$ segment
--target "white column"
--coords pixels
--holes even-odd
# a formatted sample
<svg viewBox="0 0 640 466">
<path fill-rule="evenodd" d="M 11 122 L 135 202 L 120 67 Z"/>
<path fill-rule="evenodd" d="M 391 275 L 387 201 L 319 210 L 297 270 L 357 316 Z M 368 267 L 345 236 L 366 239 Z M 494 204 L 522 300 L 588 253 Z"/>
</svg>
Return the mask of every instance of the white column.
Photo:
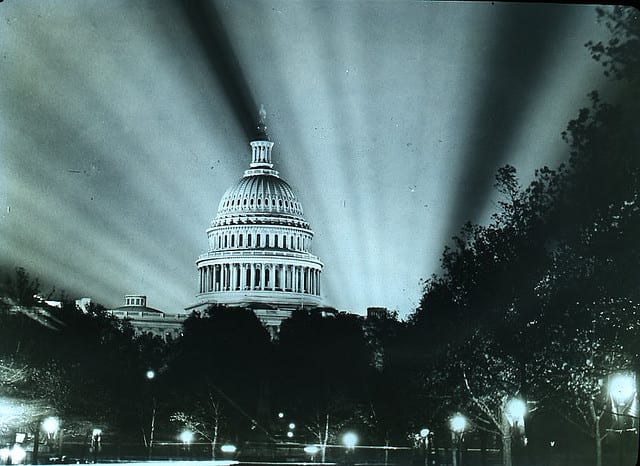
<svg viewBox="0 0 640 466">
<path fill-rule="evenodd" d="M 265 265 L 263 262 L 261 265 L 261 278 L 260 289 L 263 290 L 265 289 Z"/>
<path fill-rule="evenodd" d="M 225 291 L 226 289 L 226 264 L 221 264 L 221 291 Z"/>
<path fill-rule="evenodd" d="M 236 277 L 237 279 L 236 270 L 236 264 L 230 264 L 230 272 L 231 276 L 230 278 L 231 290 L 235 290 L 236 286 Z"/>
</svg>

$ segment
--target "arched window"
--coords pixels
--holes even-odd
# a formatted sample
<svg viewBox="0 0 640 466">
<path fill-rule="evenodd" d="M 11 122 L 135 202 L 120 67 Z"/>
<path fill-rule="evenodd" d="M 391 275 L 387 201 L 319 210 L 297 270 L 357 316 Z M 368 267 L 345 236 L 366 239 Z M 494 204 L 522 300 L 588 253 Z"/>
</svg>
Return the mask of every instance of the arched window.
<svg viewBox="0 0 640 466">
<path fill-rule="evenodd" d="M 252 235 L 250 234 L 248 234 L 247 241 L 247 246 L 250 247 L 252 246 L 251 242 L 252 238 Z"/>
<path fill-rule="evenodd" d="M 269 268 L 265 268 L 265 286 L 267 287 L 271 287 L 270 278 L 270 270 Z"/>
<path fill-rule="evenodd" d="M 239 234 L 239 239 L 238 246 L 241 247 L 243 246 L 243 234 Z"/>
<path fill-rule="evenodd" d="M 235 235 L 231 235 L 231 247 L 235 247 Z"/>
<path fill-rule="evenodd" d="M 255 205 L 254 204 L 254 200 L 255 199 L 251 198 L 250 203 L 251 206 Z"/>
<path fill-rule="evenodd" d="M 261 201 L 260 197 L 257 201 L 258 206 L 261 206 L 262 199 Z"/>
<path fill-rule="evenodd" d="M 224 238 L 224 248 L 226 248 L 227 247 L 228 239 L 227 235 L 225 235 Z"/>
<path fill-rule="evenodd" d="M 300 238 L 298 235 L 297 240 L 297 249 L 300 250 Z"/>
<path fill-rule="evenodd" d="M 274 235 L 274 247 L 277 248 L 279 247 L 278 242 L 278 235 L 276 235 L 278 234 Z"/>
<path fill-rule="evenodd" d="M 256 247 L 261 247 L 261 236 L 262 235 L 258 234 L 256 236 Z"/>
<path fill-rule="evenodd" d="M 270 241 L 269 234 L 266 234 L 265 237 L 265 247 L 270 247 Z"/>
<path fill-rule="evenodd" d="M 287 249 L 287 237 L 283 235 L 283 248 Z"/>
</svg>

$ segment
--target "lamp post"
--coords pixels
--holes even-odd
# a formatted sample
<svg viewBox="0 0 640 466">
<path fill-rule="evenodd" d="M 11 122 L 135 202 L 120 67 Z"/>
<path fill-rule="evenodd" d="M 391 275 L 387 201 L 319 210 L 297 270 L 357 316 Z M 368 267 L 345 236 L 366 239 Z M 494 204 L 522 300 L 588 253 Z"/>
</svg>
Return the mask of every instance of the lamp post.
<svg viewBox="0 0 640 466">
<path fill-rule="evenodd" d="M 463 415 L 458 413 L 449 420 L 452 442 L 452 462 L 453 466 L 461 466 L 462 462 L 462 456 L 461 445 L 463 436 L 467 423 L 467 419 Z"/>
<path fill-rule="evenodd" d="M 190 445 L 194 439 L 194 435 L 192 431 L 188 430 L 183 430 L 180 434 L 179 438 L 182 443 L 187 457 L 191 456 L 190 455 Z"/>
<path fill-rule="evenodd" d="M 155 395 L 153 392 L 153 388 L 154 387 L 150 386 L 150 390 L 152 399 L 152 408 L 150 430 L 149 434 L 148 451 L 148 459 L 151 459 L 154 439 L 155 427 L 156 408 L 157 408 Z M 150 384 L 155 377 L 155 373 L 152 369 L 148 369 L 145 375 Z"/>
<path fill-rule="evenodd" d="M 42 423 L 42 428 L 47 435 L 46 443 L 47 443 L 50 454 L 55 447 L 56 437 L 59 431 L 60 427 L 60 423 L 57 417 L 51 416 L 44 419 Z"/>
<path fill-rule="evenodd" d="M 512 438 L 514 430 L 520 434 L 524 434 L 524 417 L 527 411 L 526 403 L 522 400 L 517 398 L 512 398 L 508 400 L 505 398 L 502 411 L 502 424 L 503 446 L 503 462 L 504 466 L 512 466 Z"/>
<path fill-rule="evenodd" d="M 634 431 L 634 418 L 630 415 L 630 411 L 637 405 L 637 397 L 636 399 L 637 390 L 635 374 L 627 372 L 619 372 L 611 375 L 608 382 L 608 390 L 611 401 L 612 411 L 614 415 L 615 431 L 619 432 L 619 464 L 623 465 L 623 437 L 625 431 Z"/>
<path fill-rule="evenodd" d="M 93 458 L 93 463 L 97 463 L 98 458 L 98 454 L 101 448 L 101 442 L 102 430 L 98 428 L 94 428 L 92 431 L 91 444 L 91 450 Z"/>
<path fill-rule="evenodd" d="M 420 449 L 422 450 L 424 462 L 424 466 L 428 466 L 429 462 L 429 436 L 431 432 L 428 428 L 422 428 L 419 433 Z"/>
<path fill-rule="evenodd" d="M 309 445 L 304 447 L 304 452 L 308 454 L 310 457 L 310 461 L 313 462 L 316 454 L 320 451 L 319 447 L 315 445 Z"/>
<path fill-rule="evenodd" d="M 349 465 L 353 463 L 353 457 L 356 446 L 358 442 L 358 437 L 356 433 L 352 432 L 347 432 L 343 435 L 342 440 L 343 444 L 346 448 L 345 455 L 345 464 Z"/>
</svg>

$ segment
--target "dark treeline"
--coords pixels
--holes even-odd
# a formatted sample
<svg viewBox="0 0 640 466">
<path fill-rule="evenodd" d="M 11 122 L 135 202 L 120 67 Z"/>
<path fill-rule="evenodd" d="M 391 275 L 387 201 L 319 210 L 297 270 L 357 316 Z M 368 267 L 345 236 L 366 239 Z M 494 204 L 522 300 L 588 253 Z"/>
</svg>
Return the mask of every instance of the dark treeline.
<svg viewBox="0 0 640 466">
<path fill-rule="evenodd" d="M 4 394 L 32 400 L 41 412 L 50 409 L 79 429 L 98 422 L 110 436 L 128 438 L 150 447 L 154 441 L 173 439 L 184 426 L 214 446 L 226 441 L 285 441 L 289 422 L 296 423 L 293 440 L 324 445 L 339 442 L 339 435 L 349 429 L 359 431 L 362 444 L 410 444 L 423 426 L 431 429 L 442 446 L 450 441 L 448 419 L 461 412 L 470 420 L 465 435 L 467 445 L 494 447 L 522 456 L 521 461 L 549 461 L 550 448 L 567 453 L 579 446 L 583 464 L 601 464 L 616 451 L 636 449 L 637 406 L 618 406 L 608 391 L 612 376 L 618 373 L 640 374 L 640 198 L 640 132 L 637 128 L 640 100 L 640 33 L 635 10 L 616 7 L 597 11 L 612 34 L 608 43 L 586 43 L 594 59 L 600 61 L 616 90 L 608 104 L 593 91 L 589 108 L 581 109 L 563 133 L 570 153 L 567 162 L 555 169 L 542 167 L 528 186 L 520 186 L 515 168 L 506 165 L 497 172 L 495 187 L 502 200 L 488 225 L 467 224 L 442 255 L 442 273 L 427 279 L 419 308 L 403 322 L 395 314 L 376 319 L 338 313 L 323 318 L 320 312 L 299 310 L 283 323 L 278 341 L 272 341 L 251 310 L 218 307 L 192 316 L 184 323 L 183 337 L 167 342 L 148 336 L 135 336 L 129 324 L 108 317 L 98 305 L 83 313 L 70 302 L 38 316 L 9 310 L 39 305 L 31 300 L 40 285 L 22 270 L 4 286 L 4 311 L 0 316 L 0 355 Z M 506 418 L 508 402 L 515 397 L 526 402 L 524 426 Z M 149 380 L 144 373 L 152 368 L 157 376 Z M 630 416 L 616 416 L 623 407 Z"/>
</svg>

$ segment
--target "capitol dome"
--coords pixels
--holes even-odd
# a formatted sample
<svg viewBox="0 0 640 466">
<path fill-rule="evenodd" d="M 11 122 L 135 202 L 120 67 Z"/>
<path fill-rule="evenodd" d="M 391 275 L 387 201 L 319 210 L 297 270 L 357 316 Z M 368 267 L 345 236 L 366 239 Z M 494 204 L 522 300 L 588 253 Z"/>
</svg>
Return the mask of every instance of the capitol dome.
<svg viewBox="0 0 640 466">
<path fill-rule="evenodd" d="M 320 275 L 323 265 L 311 250 L 311 242 L 314 234 L 303 215 L 302 205 L 290 185 L 279 176 L 271 161 L 271 153 L 274 143 L 269 140 L 265 138 L 251 142 L 251 162 L 243 177 L 226 191 L 220 201 L 217 214 L 206 231 L 208 239 L 208 251 L 197 259 L 196 263 L 199 273 L 199 285 L 198 302 L 189 308 L 203 308 L 211 304 L 220 304 L 250 307 L 254 309 L 263 308 L 262 313 L 255 311 L 261 320 L 267 314 L 280 321 L 290 315 L 291 310 L 301 307 L 318 306 L 321 301 Z"/>
</svg>

